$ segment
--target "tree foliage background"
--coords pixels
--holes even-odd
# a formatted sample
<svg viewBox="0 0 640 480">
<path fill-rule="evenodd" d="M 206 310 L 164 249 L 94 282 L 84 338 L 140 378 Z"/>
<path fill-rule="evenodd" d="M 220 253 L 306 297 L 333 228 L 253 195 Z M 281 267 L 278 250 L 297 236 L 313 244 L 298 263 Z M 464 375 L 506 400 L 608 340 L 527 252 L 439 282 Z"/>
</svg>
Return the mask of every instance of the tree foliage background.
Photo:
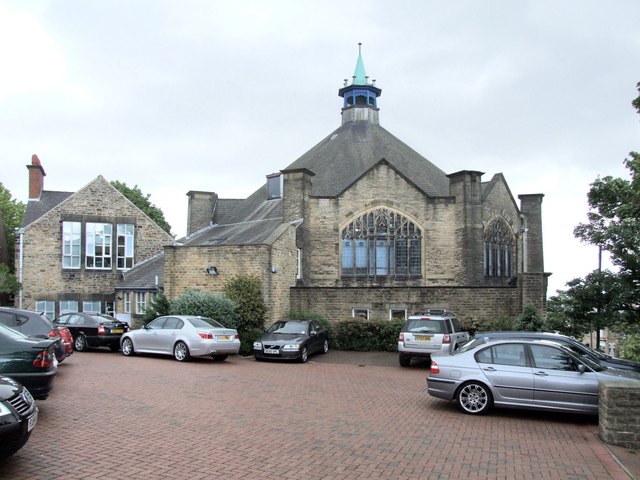
<svg viewBox="0 0 640 480">
<path fill-rule="evenodd" d="M 161 209 L 155 206 L 150 200 L 150 194 L 144 194 L 137 185 L 133 187 L 128 187 L 125 183 L 117 181 L 112 181 L 111 184 L 135 205 L 146 214 L 164 230 L 171 235 L 171 227 L 166 220 Z"/>
</svg>

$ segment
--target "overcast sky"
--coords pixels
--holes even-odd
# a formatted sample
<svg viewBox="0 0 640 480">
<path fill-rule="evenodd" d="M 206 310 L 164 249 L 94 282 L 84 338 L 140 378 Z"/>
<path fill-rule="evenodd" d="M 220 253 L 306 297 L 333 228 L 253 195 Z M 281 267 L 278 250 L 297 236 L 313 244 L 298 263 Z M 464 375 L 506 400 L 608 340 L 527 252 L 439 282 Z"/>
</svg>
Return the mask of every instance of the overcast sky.
<svg viewBox="0 0 640 480">
<path fill-rule="evenodd" d="M 216 191 L 222 198 L 245 198 L 264 183 L 266 175 L 282 170 L 341 124 L 339 88 L 354 72 L 360 41 L 366 72 L 382 90 L 380 124 L 449 174 L 463 169 L 483 171 L 486 182 L 496 173 L 503 173 L 517 202 L 519 194 L 544 193 L 543 220 L 546 271 L 551 272 L 549 294 L 598 267 L 597 251 L 573 238 L 573 227 L 586 220 L 588 187 L 599 176 L 629 176 L 622 163 L 630 150 L 640 150 L 640 118 L 631 106 L 640 77 L 640 1 L 539 0 L 531 1 L 329 1 L 49 0 L 0 0 L 0 180 L 17 200 L 28 201 L 28 165 L 37 153 L 45 170 L 46 190 L 76 191 L 99 175 L 139 187 L 163 213 L 178 237 L 185 235 L 188 190 Z"/>
</svg>

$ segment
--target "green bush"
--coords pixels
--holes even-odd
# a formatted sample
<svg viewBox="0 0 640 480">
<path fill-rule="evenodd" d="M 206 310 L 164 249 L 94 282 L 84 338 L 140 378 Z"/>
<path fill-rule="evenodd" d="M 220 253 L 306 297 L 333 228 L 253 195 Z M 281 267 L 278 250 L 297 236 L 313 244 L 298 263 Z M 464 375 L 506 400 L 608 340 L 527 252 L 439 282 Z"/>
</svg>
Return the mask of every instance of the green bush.
<svg viewBox="0 0 640 480">
<path fill-rule="evenodd" d="M 243 356 L 247 356 L 252 355 L 253 343 L 264 334 L 264 330 L 257 328 L 251 328 L 253 329 L 242 330 L 238 330 L 239 337 L 241 342 L 241 346 L 239 351 L 239 355 Z"/>
<path fill-rule="evenodd" d="M 170 310 L 170 314 L 179 315 L 197 315 L 214 319 L 229 328 L 238 328 L 239 319 L 234 302 L 223 296 L 204 292 L 194 289 L 188 289 L 179 296 L 171 303 Z"/>
<path fill-rule="evenodd" d="M 334 341 L 334 348 L 342 350 L 361 351 L 396 351 L 399 334 L 404 324 L 404 319 L 372 319 L 368 320 L 360 318 L 349 318 L 340 322 L 335 326 Z"/>
<path fill-rule="evenodd" d="M 538 313 L 535 307 L 531 304 L 527 304 L 524 308 L 523 312 L 518 318 L 514 327 L 518 331 L 529 331 L 533 332 L 542 331 L 544 326 L 544 320 Z"/>
<path fill-rule="evenodd" d="M 151 302 L 149 307 L 146 311 L 142 321 L 145 326 L 148 323 L 158 317 L 168 315 L 170 312 L 171 305 L 161 289 L 155 297 Z"/>
<path fill-rule="evenodd" d="M 640 334 L 633 334 L 626 337 L 621 343 L 622 348 L 621 352 L 623 358 L 636 362 L 640 362 Z"/>
<path fill-rule="evenodd" d="M 225 282 L 224 289 L 225 296 L 234 302 L 236 306 L 236 311 L 239 317 L 239 330 L 263 329 L 267 312 L 267 308 L 262 295 L 261 285 L 261 281 L 256 275 L 238 274 Z"/>
</svg>

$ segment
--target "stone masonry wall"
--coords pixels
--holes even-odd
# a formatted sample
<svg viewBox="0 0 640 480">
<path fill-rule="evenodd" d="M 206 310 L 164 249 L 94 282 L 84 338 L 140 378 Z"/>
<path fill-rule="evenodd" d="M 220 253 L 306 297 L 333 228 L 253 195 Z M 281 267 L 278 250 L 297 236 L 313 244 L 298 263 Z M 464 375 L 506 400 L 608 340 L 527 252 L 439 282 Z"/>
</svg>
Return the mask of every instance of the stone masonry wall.
<svg viewBox="0 0 640 480">
<path fill-rule="evenodd" d="M 607 443 L 624 447 L 636 449 L 640 448 L 640 387 L 638 383 L 630 380 L 621 382 L 604 382 L 600 385 L 599 398 L 599 431 L 601 439 Z"/>
<path fill-rule="evenodd" d="M 429 307 L 438 308 L 446 308 L 457 314 L 461 321 L 469 322 L 473 319 L 484 319 L 502 316 L 518 316 L 522 311 L 519 289 L 512 287 L 484 287 L 480 288 L 466 287 L 397 287 L 393 288 L 371 287 L 365 289 L 329 287 L 325 288 L 291 288 L 291 301 L 292 309 L 321 313 L 333 324 L 352 316 L 353 308 L 369 310 L 369 318 L 389 319 L 389 309 L 406 309 L 408 315 Z"/>
</svg>

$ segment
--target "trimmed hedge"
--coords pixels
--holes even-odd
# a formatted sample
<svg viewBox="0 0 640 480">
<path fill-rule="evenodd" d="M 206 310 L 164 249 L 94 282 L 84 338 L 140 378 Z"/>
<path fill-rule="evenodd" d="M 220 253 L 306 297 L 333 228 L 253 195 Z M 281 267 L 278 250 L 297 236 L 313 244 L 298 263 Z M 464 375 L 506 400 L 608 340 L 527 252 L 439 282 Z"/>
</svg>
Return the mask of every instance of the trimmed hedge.
<svg viewBox="0 0 640 480">
<path fill-rule="evenodd" d="M 393 352 L 397 351 L 397 346 L 399 334 L 405 322 L 403 319 L 373 319 L 351 318 L 351 317 L 338 323 L 333 329 L 332 341 L 333 347 L 339 350 L 362 351 L 386 351 Z"/>
</svg>

